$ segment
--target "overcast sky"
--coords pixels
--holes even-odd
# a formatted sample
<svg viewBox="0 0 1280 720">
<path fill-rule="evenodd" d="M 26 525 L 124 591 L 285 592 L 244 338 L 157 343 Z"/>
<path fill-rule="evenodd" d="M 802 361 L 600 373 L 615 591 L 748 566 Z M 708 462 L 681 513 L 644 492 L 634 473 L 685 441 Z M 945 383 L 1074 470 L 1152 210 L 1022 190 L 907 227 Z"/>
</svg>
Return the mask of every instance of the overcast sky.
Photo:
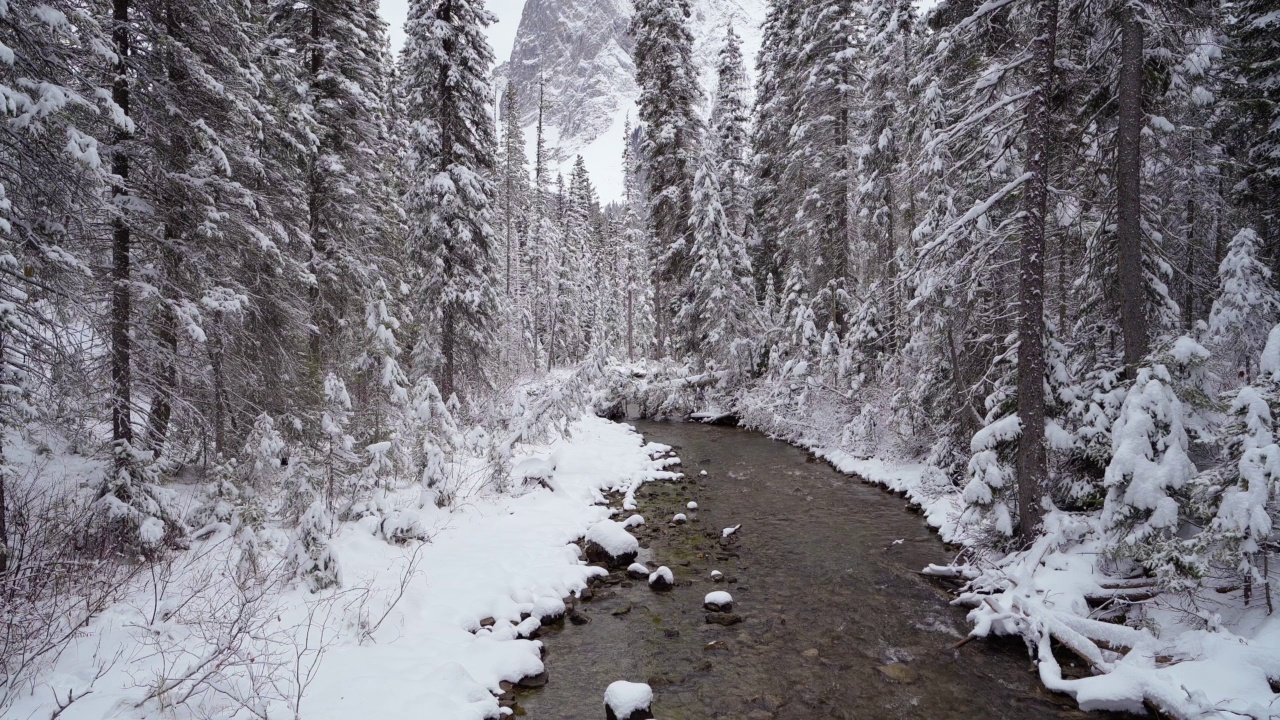
<svg viewBox="0 0 1280 720">
<path fill-rule="evenodd" d="M 489 27 L 487 33 L 494 50 L 497 64 L 509 58 L 525 0 L 487 0 L 486 4 L 489 10 L 497 15 L 499 22 Z M 380 12 L 390 26 L 390 38 L 393 51 L 398 53 L 404 42 L 403 24 L 407 15 L 409 0 L 381 0 Z"/>
</svg>

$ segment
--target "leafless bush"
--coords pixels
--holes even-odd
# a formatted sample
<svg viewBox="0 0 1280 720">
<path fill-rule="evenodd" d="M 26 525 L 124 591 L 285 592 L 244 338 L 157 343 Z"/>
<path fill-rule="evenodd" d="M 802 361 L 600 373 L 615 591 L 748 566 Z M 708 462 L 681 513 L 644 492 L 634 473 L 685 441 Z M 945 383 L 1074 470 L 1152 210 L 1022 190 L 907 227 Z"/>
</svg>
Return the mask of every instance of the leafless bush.
<svg viewBox="0 0 1280 720">
<path fill-rule="evenodd" d="M 0 576 L 0 716 L 19 696 L 35 690 L 42 676 L 95 616 L 120 599 L 143 566 L 122 558 L 85 556 L 76 528 L 83 527 L 91 512 L 86 498 L 72 489 L 61 490 L 47 479 L 43 462 L 30 465 L 25 475 L 6 485 L 7 526 L 10 555 L 8 567 Z M 91 687 L 70 690 L 58 703 L 68 705 L 89 691 Z M 115 662 L 111 659 L 102 659 L 99 670 Z"/>
</svg>

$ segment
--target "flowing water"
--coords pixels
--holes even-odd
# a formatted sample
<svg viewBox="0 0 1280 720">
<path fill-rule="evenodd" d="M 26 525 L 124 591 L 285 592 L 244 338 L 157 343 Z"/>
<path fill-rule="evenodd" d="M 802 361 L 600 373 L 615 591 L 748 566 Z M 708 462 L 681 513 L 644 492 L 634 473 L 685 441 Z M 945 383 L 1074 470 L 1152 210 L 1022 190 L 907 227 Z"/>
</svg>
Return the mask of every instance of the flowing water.
<svg viewBox="0 0 1280 720">
<path fill-rule="evenodd" d="M 671 567 L 678 581 L 673 591 L 657 592 L 616 572 L 576 609 L 591 622 L 544 631 L 549 684 L 517 695 L 517 713 L 538 720 L 597 720 L 604 717 L 602 698 L 608 683 L 621 679 L 650 683 L 654 690 L 653 714 L 662 720 L 880 718 L 1102 718 L 1075 710 L 1068 699 L 1041 690 L 1022 643 L 978 641 L 954 648 L 967 631 L 963 610 L 950 606 L 944 589 L 916 572 L 929 563 L 949 560 L 948 550 L 902 499 L 817 463 L 802 451 L 752 432 L 706 425 L 640 422 L 635 426 L 650 440 L 674 446 L 688 481 L 649 483 L 637 496 L 648 524 L 633 531 L 642 542 L 641 562 Z M 728 590 L 743 622 L 728 627 L 707 623 L 701 601 L 711 590 Z M 741 523 L 742 529 L 726 543 L 720 540 L 721 529 Z M 690 515 L 688 525 L 668 524 L 676 511 Z M 709 574 L 716 568 L 727 580 L 713 584 Z M 700 504 L 696 513 L 684 509 L 690 499 Z"/>
</svg>

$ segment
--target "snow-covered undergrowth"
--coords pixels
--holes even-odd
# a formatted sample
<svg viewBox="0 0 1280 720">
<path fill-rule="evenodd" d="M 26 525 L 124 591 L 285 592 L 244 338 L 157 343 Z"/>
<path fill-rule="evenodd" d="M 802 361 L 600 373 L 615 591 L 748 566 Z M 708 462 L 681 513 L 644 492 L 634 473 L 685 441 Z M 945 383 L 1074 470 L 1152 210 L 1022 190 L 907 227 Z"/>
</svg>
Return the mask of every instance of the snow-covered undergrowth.
<svg viewBox="0 0 1280 720">
<path fill-rule="evenodd" d="M 500 685 L 542 672 L 540 642 L 527 639 L 543 618 L 565 613 L 563 598 L 601 570 L 584 564 L 574 543 L 611 512 L 603 506 L 606 491 L 630 495 L 645 481 L 671 477 L 663 446 L 648 445 L 629 427 L 585 416 L 557 440 L 515 448 L 516 476 L 527 458 L 551 469 L 536 482 L 501 492 L 490 483 L 459 487 L 451 509 L 424 501 L 417 483 L 379 493 L 380 513 L 338 525 L 328 545 L 341 570 L 339 585 L 315 592 L 299 579 L 291 551 L 293 533 L 284 528 L 259 530 L 255 543 L 240 542 L 223 531 L 210 531 L 164 561 L 140 564 L 120 578 L 115 597 L 73 634 L 55 654 L 45 658 L 29 685 L 9 697 L 5 717 L 47 717 L 67 705 L 60 718 L 151 717 L 162 711 L 174 717 L 342 719 L 360 717 L 466 720 L 498 717 Z M 393 516 L 420 529 L 426 541 L 389 542 L 380 526 Z M 88 484 L 100 467 L 63 465 L 43 469 Z"/>
<path fill-rule="evenodd" d="M 1268 718 L 1280 715 L 1280 619 L 1272 613 L 1272 579 L 1266 570 L 1273 479 L 1280 470 L 1280 448 L 1271 436 L 1275 378 L 1265 353 L 1257 383 L 1221 392 L 1222 404 L 1198 398 L 1208 354 L 1198 343 L 1183 337 L 1131 383 L 1105 378 L 1080 392 L 1078 429 L 1046 428 L 1056 451 L 1068 458 L 1101 458 L 1099 477 L 1087 478 L 1089 494 L 1069 509 L 1050 507 L 1039 540 L 1022 550 L 1012 546 L 995 507 L 1008 501 L 1012 479 L 1006 465 L 1008 443 L 1020 433 L 1001 431 L 1010 416 L 998 416 L 973 436 L 970 466 L 937 462 L 954 456 L 945 439 L 891 388 L 896 376 L 842 393 L 822 370 L 790 364 L 750 380 L 662 365 L 618 368 L 611 389 L 647 412 L 712 421 L 732 414 L 740 424 L 802 447 L 839 470 L 903 495 L 959 554 L 952 563 L 928 567 L 928 573 L 963 583 L 955 602 L 970 607 L 971 639 L 1006 634 L 1023 638 L 1047 688 L 1073 696 L 1083 709 L 1152 710 L 1173 718 Z M 1080 472 L 1078 463 L 1055 469 L 1064 479 Z M 1273 333 L 1275 369 L 1280 370 L 1280 334 Z M 1072 485 L 1059 496 L 1069 499 L 1080 485 Z"/>
</svg>

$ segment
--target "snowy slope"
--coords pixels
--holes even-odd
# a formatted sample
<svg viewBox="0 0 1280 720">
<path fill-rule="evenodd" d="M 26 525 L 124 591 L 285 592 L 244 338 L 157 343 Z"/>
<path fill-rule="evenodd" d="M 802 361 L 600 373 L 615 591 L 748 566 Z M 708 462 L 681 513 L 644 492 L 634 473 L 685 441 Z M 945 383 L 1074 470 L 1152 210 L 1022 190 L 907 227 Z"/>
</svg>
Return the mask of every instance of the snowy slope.
<svg viewBox="0 0 1280 720">
<path fill-rule="evenodd" d="M 509 60 L 495 71 L 500 86 L 513 81 L 521 91 L 521 119 L 532 151 L 539 79 L 545 83 L 547 144 L 558 152 L 557 162 L 566 173 L 577 154 L 582 154 L 603 202 L 620 198 L 622 179 L 620 162 L 623 146 L 623 128 L 628 115 L 635 119 L 637 90 L 631 56 L 632 43 L 626 32 L 632 12 L 631 0 L 527 0 Z M 707 95 L 714 87 L 714 66 L 726 28 L 731 23 L 743 40 L 748 66 L 752 67 L 759 48 L 759 27 L 765 13 L 765 0 L 692 0 L 690 23 L 695 39 L 695 53 Z"/>
</svg>

